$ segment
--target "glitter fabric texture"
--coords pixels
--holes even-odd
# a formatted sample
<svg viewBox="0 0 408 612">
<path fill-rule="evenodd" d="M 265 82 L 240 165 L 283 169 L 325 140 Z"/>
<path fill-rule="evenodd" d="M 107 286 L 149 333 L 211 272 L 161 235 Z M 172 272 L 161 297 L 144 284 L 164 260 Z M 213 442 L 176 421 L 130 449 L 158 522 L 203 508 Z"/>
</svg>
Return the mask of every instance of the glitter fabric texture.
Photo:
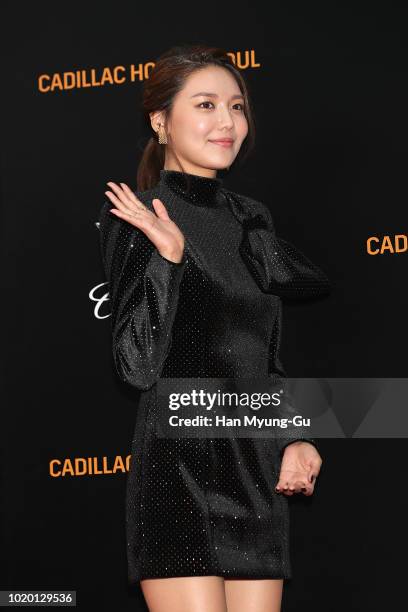
<svg viewBox="0 0 408 612">
<path fill-rule="evenodd" d="M 323 296 L 330 292 L 327 276 L 292 245 L 276 236 L 270 212 L 265 204 L 226 189 L 222 180 L 162 169 L 158 185 L 147 191 L 135 191 L 136 196 L 154 213 L 152 200 L 157 197 L 163 201 L 170 216 L 185 235 L 185 247 L 182 262 L 174 263 L 161 256 L 143 232 L 109 212 L 112 202 L 105 202 L 99 216 L 102 258 L 110 293 L 113 360 L 119 377 L 141 392 L 135 410 L 135 430 L 131 447 L 131 466 L 127 479 L 126 526 L 129 585 L 150 577 L 213 575 L 249 578 L 291 578 L 288 498 L 275 492 L 283 452 L 286 445 L 299 438 L 317 444 L 301 432 L 298 438 L 188 438 L 172 439 L 158 438 L 156 430 L 158 417 L 157 384 L 158 378 L 252 378 L 287 375 L 279 359 L 283 297 Z"/>
</svg>

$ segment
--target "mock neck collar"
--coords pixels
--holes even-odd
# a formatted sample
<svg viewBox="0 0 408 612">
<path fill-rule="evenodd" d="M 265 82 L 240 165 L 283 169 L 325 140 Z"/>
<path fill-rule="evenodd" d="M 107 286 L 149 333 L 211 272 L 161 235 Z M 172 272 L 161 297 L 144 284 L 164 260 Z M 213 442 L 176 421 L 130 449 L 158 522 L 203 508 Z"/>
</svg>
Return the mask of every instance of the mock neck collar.
<svg viewBox="0 0 408 612">
<path fill-rule="evenodd" d="M 160 175 L 159 184 L 164 185 L 184 200 L 194 205 L 208 207 L 219 207 L 226 203 L 222 196 L 222 191 L 223 179 L 206 177 L 174 170 L 160 169 Z"/>
</svg>

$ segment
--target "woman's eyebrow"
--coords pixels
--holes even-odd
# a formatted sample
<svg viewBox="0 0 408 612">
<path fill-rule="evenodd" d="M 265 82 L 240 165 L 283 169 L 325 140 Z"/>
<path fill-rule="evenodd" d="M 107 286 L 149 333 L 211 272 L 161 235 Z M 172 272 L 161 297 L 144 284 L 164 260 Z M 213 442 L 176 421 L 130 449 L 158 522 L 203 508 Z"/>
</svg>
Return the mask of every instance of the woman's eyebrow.
<svg viewBox="0 0 408 612">
<path fill-rule="evenodd" d="M 217 97 L 219 96 L 215 93 L 205 92 L 199 92 L 189 97 L 191 98 L 200 96 Z M 230 97 L 232 98 L 230 99 L 241 98 L 243 99 L 245 97 L 241 94 L 236 94 Z"/>
</svg>

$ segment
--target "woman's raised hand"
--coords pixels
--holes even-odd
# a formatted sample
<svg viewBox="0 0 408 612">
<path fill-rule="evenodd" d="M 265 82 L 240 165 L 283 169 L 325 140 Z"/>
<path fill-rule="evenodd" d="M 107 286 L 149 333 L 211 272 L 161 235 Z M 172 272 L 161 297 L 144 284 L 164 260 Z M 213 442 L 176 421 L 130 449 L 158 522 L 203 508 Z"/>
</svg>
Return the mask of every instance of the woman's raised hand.
<svg viewBox="0 0 408 612">
<path fill-rule="evenodd" d="M 160 199 L 156 198 L 152 201 L 155 213 L 149 210 L 135 195 L 125 183 L 120 183 L 120 187 L 113 182 L 107 182 L 112 191 L 106 191 L 105 193 L 116 208 L 109 211 L 138 228 L 148 237 L 163 257 L 175 263 L 181 262 L 184 250 L 184 237 L 181 231 L 175 223 L 169 217 L 166 207 Z"/>
</svg>

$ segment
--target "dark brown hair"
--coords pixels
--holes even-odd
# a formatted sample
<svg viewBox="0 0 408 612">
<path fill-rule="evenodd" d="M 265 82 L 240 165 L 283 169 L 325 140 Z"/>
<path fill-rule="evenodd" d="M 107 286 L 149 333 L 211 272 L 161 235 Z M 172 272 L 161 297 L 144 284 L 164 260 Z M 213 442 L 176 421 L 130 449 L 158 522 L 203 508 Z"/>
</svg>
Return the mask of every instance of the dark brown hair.
<svg viewBox="0 0 408 612">
<path fill-rule="evenodd" d="M 152 129 L 149 113 L 157 111 L 164 111 L 165 116 L 171 112 L 174 97 L 184 86 L 186 79 L 194 72 L 210 65 L 220 66 L 227 69 L 234 77 L 244 98 L 244 111 L 248 124 L 248 133 L 234 162 L 242 163 L 254 148 L 255 142 L 255 126 L 251 102 L 246 82 L 241 72 L 235 65 L 232 59 L 224 49 L 197 44 L 193 45 L 181 45 L 170 48 L 157 59 L 154 67 L 144 85 L 142 101 L 142 108 L 146 124 L 152 134 L 143 151 L 137 172 L 137 188 L 142 191 L 150 189 L 156 185 L 160 177 L 160 170 L 164 167 L 165 157 L 165 147 L 170 145 L 158 144 L 158 134 Z"/>
</svg>

